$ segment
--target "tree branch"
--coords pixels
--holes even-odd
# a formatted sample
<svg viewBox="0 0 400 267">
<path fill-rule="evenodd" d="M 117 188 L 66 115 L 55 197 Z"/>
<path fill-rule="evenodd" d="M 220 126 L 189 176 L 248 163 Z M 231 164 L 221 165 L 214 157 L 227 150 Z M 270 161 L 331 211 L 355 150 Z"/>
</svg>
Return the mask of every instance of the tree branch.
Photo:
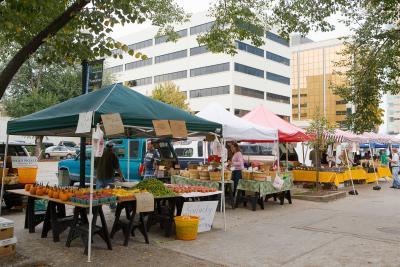
<svg viewBox="0 0 400 267">
<path fill-rule="evenodd" d="M 4 94 L 6 89 L 16 73 L 23 64 L 44 42 L 46 38 L 57 33 L 61 29 L 70 21 L 74 18 L 76 14 L 82 10 L 86 5 L 90 3 L 90 0 L 77 0 L 59 16 L 56 18 L 16 53 L 12 59 L 8 63 L 5 67 L 0 74 L 0 100 Z"/>
</svg>

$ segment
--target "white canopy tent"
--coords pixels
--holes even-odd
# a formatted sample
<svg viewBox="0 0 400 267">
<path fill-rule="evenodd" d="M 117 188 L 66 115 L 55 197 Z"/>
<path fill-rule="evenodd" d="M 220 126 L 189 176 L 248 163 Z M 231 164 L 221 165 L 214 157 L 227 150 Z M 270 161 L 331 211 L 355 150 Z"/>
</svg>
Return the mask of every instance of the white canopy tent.
<svg viewBox="0 0 400 267">
<path fill-rule="evenodd" d="M 238 141 L 265 142 L 278 142 L 278 130 L 270 128 L 263 127 L 238 117 L 228 111 L 218 103 L 212 102 L 197 114 L 195 116 L 214 122 L 216 122 L 222 125 L 222 143 L 225 148 L 225 141 Z M 222 155 L 222 203 L 221 207 L 224 218 L 224 228 L 226 231 L 225 198 L 225 186 L 224 171 L 227 155 Z"/>
</svg>

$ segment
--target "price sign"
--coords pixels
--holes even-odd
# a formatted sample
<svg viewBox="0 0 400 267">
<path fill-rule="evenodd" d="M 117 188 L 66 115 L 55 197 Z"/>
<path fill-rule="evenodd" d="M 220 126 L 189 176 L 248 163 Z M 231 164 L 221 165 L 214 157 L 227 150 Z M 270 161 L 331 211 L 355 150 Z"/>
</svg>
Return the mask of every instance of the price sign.
<svg viewBox="0 0 400 267">
<path fill-rule="evenodd" d="M 93 115 L 93 111 L 91 111 L 87 112 L 79 113 L 79 116 L 77 128 L 75 133 L 89 133 L 91 130 L 92 121 Z"/>
<path fill-rule="evenodd" d="M 203 201 L 201 202 L 185 202 L 183 206 L 182 213 L 181 212 L 182 215 L 193 216 L 199 216 L 200 220 L 198 230 L 198 232 L 201 232 L 210 231 L 212 226 L 216 210 L 218 203 L 218 201 Z"/>
<path fill-rule="evenodd" d="M 37 168 L 38 166 L 37 157 L 19 156 L 12 156 L 11 158 L 12 164 L 12 168 Z"/>
<path fill-rule="evenodd" d="M 121 117 L 119 113 L 115 113 L 111 114 L 105 114 L 101 115 L 102 120 L 104 127 L 106 135 L 109 136 L 120 134 L 124 134 L 124 126 Z"/>
<path fill-rule="evenodd" d="M 170 127 L 172 132 L 172 136 L 175 138 L 186 138 L 188 134 L 187 132 L 186 125 L 185 121 L 170 120 L 169 123 L 170 123 Z"/>
<path fill-rule="evenodd" d="M 167 136 L 172 135 L 172 133 L 170 125 L 168 120 L 154 120 L 152 121 L 154 128 L 155 132 L 157 136 Z"/>
</svg>

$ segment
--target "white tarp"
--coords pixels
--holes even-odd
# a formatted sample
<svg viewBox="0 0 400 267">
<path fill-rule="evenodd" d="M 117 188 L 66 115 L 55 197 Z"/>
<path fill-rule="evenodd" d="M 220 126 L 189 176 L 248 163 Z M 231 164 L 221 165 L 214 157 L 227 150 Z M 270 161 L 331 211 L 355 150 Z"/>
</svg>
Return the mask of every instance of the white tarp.
<svg viewBox="0 0 400 267">
<path fill-rule="evenodd" d="M 262 127 L 240 118 L 231 113 L 217 103 L 213 102 L 195 115 L 204 119 L 222 124 L 223 128 L 223 132 L 222 134 L 225 140 L 231 140 L 254 141 L 276 141 L 278 138 L 278 133 L 277 129 L 268 128 Z"/>
</svg>

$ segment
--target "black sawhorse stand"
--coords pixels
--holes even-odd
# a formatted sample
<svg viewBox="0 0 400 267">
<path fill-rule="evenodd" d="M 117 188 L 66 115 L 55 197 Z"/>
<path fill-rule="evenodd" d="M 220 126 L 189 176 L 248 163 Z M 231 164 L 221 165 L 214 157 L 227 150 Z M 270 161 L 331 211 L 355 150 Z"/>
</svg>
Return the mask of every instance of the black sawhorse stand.
<svg viewBox="0 0 400 267">
<path fill-rule="evenodd" d="M 84 253 L 87 255 L 88 251 L 89 226 L 87 215 L 87 208 L 76 206 L 74 209 L 73 221 L 68 237 L 66 244 L 67 247 L 70 247 L 72 241 L 77 238 L 80 237 L 85 247 Z M 104 214 L 102 209 L 102 205 L 97 206 L 93 206 L 92 232 L 92 237 L 97 234 L 105 241 L 109 250 L 112 250 L 112 246 Z M 96 225 L 98 215 L 100 216 L 101 226 Z"/>
<path fill-rule="evenodd" d="M 253 211 L 256 211 L 257 204 L 260 205 L 261 209 L 264 209 L 264 202 L 262 196 L 257 192 L 254 193 L 254 195 L 250 195 L 246 196 L 245 191 L 246 190 L 242 190 L 238 189 L 236 193 L 236 200 L 235 205 L 236 209 L 242 202 L 245 207 L 247 206 L 247 202 L 250 202 L 251 206 Z"/>
<path fill-rule="evenodd" d="M 48 204 L 43 225 L 41 237 L 46 238 L 49 231 L 52 230 L 53 238 L 53 242 L 60 242 L 60 234 L 73 224 L 73 216 L 66 216 L 65 205 L 60 203 L 52 202 L 54 201 L 49 201 Z"/>
<path fill-rule="evenodd" d="M 118 203 L 115 214 L 115 218 L 113 226 L 110 235 L 112 239 L 115 233 L 122 229 L 124 237 L 124 246 L 128 246 L 129 239 L 131 235 L 134 236 L 134 232 L 137 228 L 141 232 L 144 237 L 147 244 L 149 244 L 149 241 L 146 226 L 144 222 L 144 214 L 142 213 L 139 214 L 139 222 L 134 221 L 136 210 L 136 201 L 126 201 Z M 120 219 L 121 214 L 124 209 L 126 214 L 126 219 Z"/>
<path fill-rule="evenodd" d="M 276 202 L 279 197 L 280 205 L 282 205 L 284 204 L 284 200 L 287 199 L 289 204 L 292 204 L 291 192 L 290 190 L 286 190 L 281 192 L 268 195 L 266 195 L 265 200 L 266 203 L 270 198 L 273 198 Z"/>
<path fill-rule="evenodd" d="M 25 229 L 29 229 L 29 233 L 35 233 L 35 227 L 45 220 L 46 215 L 46 211 L 43 210 L 39 211 L 35 211 L 35 199 L 37 198 L 32 197 L 28 197 L 28 201 L 25 214 L 25 222 L 24 227 Z"/>
<path fill-rule="evenodd" d="M 161 229 L 164 229 L 165 236 L 168 237 L 172 234 L 174 222 L 175 209 L 176 203 L 176 197 L 168 197 L 164 198 L 159 198 L 155 199 L 155 211 L 149 214 L 147 225 L 148 232 L 152 226 L 158 223 L 160 224 Z"/>
</svg>

